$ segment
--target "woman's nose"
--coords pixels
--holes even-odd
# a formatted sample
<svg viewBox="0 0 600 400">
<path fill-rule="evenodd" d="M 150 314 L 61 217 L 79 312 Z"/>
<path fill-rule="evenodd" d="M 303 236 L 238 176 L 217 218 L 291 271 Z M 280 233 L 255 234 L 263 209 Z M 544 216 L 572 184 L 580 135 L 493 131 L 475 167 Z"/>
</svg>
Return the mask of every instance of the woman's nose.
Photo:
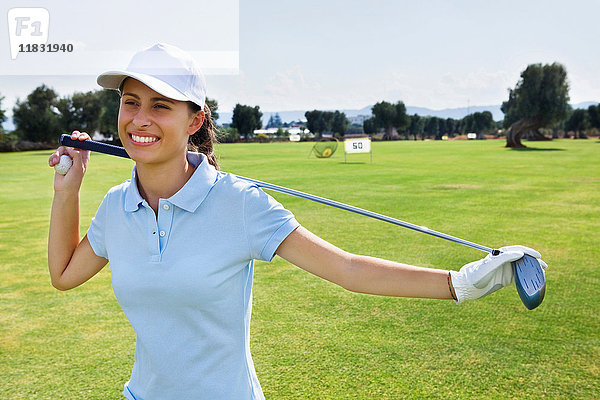
<svg viewBox="0 0 600 400">
<path fill-rule="evenodd" d="M 133 122 L 136 127 L 145 127 L 149 126 L 151 122 L 147 112 L 142 108 L 139 108 L 139 109 L 136 113 L 133 119 Z"/>
</svg>

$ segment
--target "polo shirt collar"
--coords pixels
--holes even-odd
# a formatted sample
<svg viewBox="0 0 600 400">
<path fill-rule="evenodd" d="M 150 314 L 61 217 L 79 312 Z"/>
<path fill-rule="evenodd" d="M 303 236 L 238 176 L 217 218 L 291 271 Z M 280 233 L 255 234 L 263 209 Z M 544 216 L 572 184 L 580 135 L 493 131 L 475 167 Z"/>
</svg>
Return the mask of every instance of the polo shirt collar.
<svg viewBox="0 0 600 400">
<path fill-rule="evenodd" d="M 187 155 L 188 161 L 195 169 L 194 173 L 182 188 L 167 200 L 172 204 L 188 212 L 194 212 L 204 200 L 214 185 L 218 175 L 217 171 L 208 161 L 205 155 L 200 153 L 188 152 Z M 140 194 L 137 185 L 137 179 L 136 166 L 133 167 L 130 183 L 126 189 L 124 211 L 131 212 L 137 211 L 144 200 Z"/>
<path fill-rule="evenodd" d="M 205 155 L 201 153 L 188 152 L 187 157 L 190 164 L 196 168 L 192 176 L 180 190 L 168 199 L 168 201 L 180 208 L 189 212 L 194 212 L 204 200 L 214 185 L 216 181 L 218 173 L 214 166 L 209 163 Z"/>
<path fill-rule="evenodd" d="M 132 172 L 131 178 L 128 185 L 125 190 L 125 201 L 124 208 L 126 212 L 132 212 L 137 211 L 140 205 L 144 200 L 138 191 L 136 175 L 136 168 L 134 165 Z"/>
</svg>

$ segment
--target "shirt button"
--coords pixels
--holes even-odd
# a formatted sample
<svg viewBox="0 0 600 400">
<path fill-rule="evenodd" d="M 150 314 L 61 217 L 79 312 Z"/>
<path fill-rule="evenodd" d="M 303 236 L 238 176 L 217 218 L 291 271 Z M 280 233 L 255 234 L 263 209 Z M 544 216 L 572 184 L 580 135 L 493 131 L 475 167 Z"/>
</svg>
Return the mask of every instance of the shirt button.
<svg viewBox="0 0 600 400">
<path fill-rule="evenodd" d="M 168 204 L 164 204 L 163 207 L 164 210 L 169 210 L 169 208 L 170 208 Z"/>
<path fill-rule="evenodd" d="M 165 235 L 165 231 L 160 231 L 160 233 L 159 233 L 161 237 L 164 237 Z"/>
</svg>

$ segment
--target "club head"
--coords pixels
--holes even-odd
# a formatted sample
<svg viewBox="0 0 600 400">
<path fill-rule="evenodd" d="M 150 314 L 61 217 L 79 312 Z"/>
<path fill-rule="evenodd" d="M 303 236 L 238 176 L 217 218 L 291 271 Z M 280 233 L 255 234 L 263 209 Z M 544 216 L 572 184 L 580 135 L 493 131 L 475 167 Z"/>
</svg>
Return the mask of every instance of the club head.
<svg viewBox="0 0 600 400">
<path fill-rule="evenodd" d="M 513 268 L 517 291 L 523 303 L 527 309 L 531 310 L 539 306 L 542 302 L 545 294 L 546 284 L 545 276 L 542 267 L 536 258 L 526 254 L 522 258 L 511 263 Z"/>
</svg>

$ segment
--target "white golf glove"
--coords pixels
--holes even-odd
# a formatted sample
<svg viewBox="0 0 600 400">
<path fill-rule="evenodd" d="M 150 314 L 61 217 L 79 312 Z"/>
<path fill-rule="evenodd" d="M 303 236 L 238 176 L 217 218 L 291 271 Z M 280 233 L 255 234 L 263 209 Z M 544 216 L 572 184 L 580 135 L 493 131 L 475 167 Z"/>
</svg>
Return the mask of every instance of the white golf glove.
<svg viewBox="0 0 600 400">
<path fill-rule="evenodd" d="M 496 256 L 489 254 L 483 259 L 465 265 L 458 271 L 450 271 L 452 283 L 457 299 L 456 304 L 460 304 L 466 300 L 471 300 L 483 297 L 503 287 L 510 285 L 514 280 L 513 268 L 511 262 L 520 259 L 525 254 L 535 257 L 540 263 L 543 269 L 547 268 L 546 263 L 542 261 L 540 253 L 530 248 L 524 246 L 514 245 L 500 248 L 501 253 Z"/>
</svg>

